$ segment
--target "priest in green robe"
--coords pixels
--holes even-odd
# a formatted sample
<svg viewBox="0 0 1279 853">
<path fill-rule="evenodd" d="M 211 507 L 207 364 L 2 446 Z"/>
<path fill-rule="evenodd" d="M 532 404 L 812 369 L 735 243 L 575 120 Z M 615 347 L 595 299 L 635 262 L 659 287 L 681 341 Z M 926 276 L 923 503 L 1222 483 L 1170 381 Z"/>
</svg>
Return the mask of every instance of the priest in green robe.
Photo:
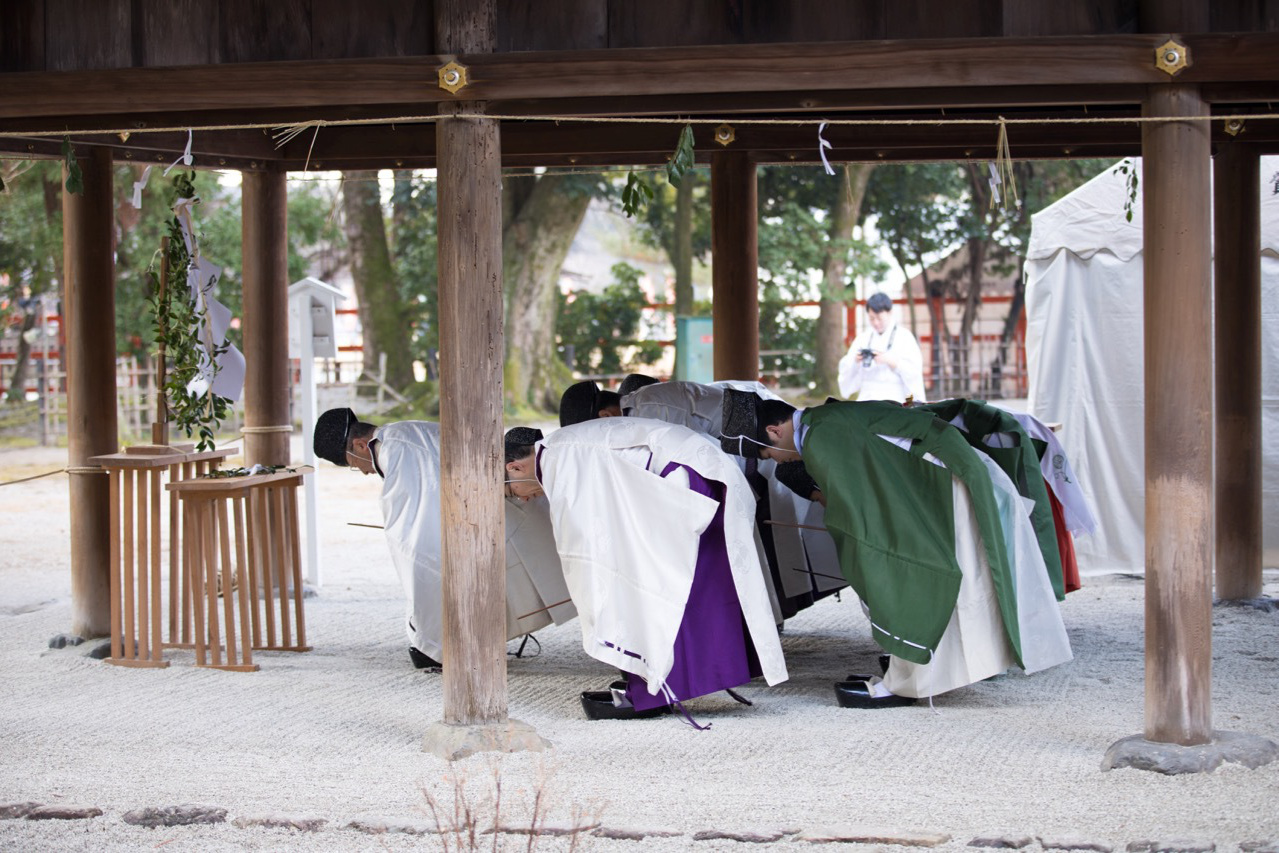
<svg viewBox="0 0 1279 853">
<path fill-rule="evenodd" d="M 836 402 L 799 411 L 785 403 L 732 394 L 725 397 L 723 447 L 730 452 L 787 462 L 801 461 L 826 509 L 826 526 L 836 542 L 842 573 L 864 602 L 875 640 L 892 656 L 884 678 L 836 686 L 842 704 L 871 708 L 901 703 L 901 697 L 929 697 L 993 676 L 1016 664 L 1029 671 L 1069 660 L 1069 647 L 1041 557 L 1037 563 L 1031 522 L 1006 475 L 977 452 L 957 428 L 929 412 L 888 402 Z M 1021 605 L 1034 614 L 1035 663 L 1023 660 Z"/>
</svg>

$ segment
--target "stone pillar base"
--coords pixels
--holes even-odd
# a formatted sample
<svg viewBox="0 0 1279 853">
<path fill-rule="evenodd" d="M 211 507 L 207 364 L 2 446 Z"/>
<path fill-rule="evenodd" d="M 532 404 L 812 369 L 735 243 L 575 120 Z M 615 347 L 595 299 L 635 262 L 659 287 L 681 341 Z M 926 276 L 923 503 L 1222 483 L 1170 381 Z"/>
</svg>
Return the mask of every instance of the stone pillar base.
<svg viewBox="0 0 1279 853">
<path fill-rule="evenodd" d="M 543 738 L 529 725 L 513 718 L 505 721 L 470 725 L 436 722 L 429 727 L 423 739 L 423 750 L 449 761 L 462 759 L 479 752 L 513 752 L 528 751 L 539 752 L 551 748 L 552 744 Z"/>
<path fill-rule="evenodd" d="M 1108 749 L 1100 767 L 1104 770 L 1127 767 L 1173 775 L 1192 773 L 1212 772 L 1224 762 L 1238 763 L 1253 769 L 1279 759 L 1279 747 L 1274 742 L 1258 736 L 1224 731 L 1214 731 L 1210 743 L 1191 746 L 1147 741 L 1141 734 L 1120 739 Z"/>
</svg>

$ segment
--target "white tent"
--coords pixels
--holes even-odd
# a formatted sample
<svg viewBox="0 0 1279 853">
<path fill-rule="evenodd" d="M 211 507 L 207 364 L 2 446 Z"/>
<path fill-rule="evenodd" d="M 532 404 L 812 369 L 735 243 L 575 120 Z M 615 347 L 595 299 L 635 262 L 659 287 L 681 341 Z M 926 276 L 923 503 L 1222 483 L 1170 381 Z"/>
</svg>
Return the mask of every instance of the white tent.
<svg viewBox="0 0 1279 853">
<path fill-rule="evenodd" d="M 1138 191 L 1131 223 L 1126 219 L 1127 176 L 1111 168 L 1034 216 L 1025 269 L 1030 411 L 1044 421 L 1062 423 L 1061 441 L 1100 522 L 1097 532 L 1076 542 L 1082 572 L 1144 572 L 1144 483 L 1143 249 L 1141 195 Z M 1274 185 L 1279 168 L 1279 157 L 1263 157 L 1261 162 L 1262 402 L 1263 513 L 1265 558 L 1268 567 L 1279 561 L 1279 359 L 1279 199 Z M 1184 359 L 1212 358 L 1211 353 L 1186 351 Z M 1140 172 L 1140 162 L 1126 161 Z"/>
</svg>

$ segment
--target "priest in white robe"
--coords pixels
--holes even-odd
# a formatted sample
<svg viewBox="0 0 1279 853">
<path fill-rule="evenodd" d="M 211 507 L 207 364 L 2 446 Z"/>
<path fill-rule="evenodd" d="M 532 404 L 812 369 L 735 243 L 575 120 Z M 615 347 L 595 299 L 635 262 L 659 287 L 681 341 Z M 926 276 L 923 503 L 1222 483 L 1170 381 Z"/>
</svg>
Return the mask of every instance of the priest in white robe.
<svg viewBox="0 0 1279 853">
<path fill-rule="evenodd" d="M 774 462 L 766 460 L 738 461 L 760 500 L 759 532 L 770 570 L 770 590 L 778 606 L 777 620 L 788 618 L 847 585 L 838 578 L 838 562 L 833 540 L 824 530 L 824 508 L 795 494 L 776 479 Z M 726 388 L 750 392 L 764 399 L 779 399 L 771 390 L 757 381 L 727 380 L 707 384 L 687 381 L 662 382 L 642 374 L 630 374 L 624 379 L 616 394 L 599 389 L 595 382 L 587 380 L 570 387 L 561 398 L 560 421 L 562 426 L 593 419 L 622 416 L 649 418 L 683 426 L 718 440 L 721 435 L 723 399 Z"/>
<path fill-rule="evenodd" d="M 313 444 L 317 455 L 337 465 L 382 477 L 381 506 L 387 543 L 408 602 L 407 627 L 412 662 L 421 669 L 441 667 L 443 632 L 441 561 L 440 557 L 439 424 L 406 420 L 378 427 L 361 421 L 349 408 L 331 409 L 317 419 Z M 553 539 L 546 501 L 506 501 L 507 590 L 506 601 L 508 638 L 520 637 L 553 623 L 562 624 L 575 616 Z"/>
<path fill-rule="evenodd" d="M 753 532 L 754 498 L 739 468 L 709 438 L 682 427 L 642 418 L 604 418 L 562 428 L 507 465 L 509 493 L 528 500 L 546 494 L 566 582 L 581 616 L 584 651 L 630 675 L 614 689 L 610 705 L 642 712 L 737 686 L 761 674 L 771 686 L 788 678 Z M 591 695 L 584 694 L 584 706 L 592 717 Z"/>
</svg>

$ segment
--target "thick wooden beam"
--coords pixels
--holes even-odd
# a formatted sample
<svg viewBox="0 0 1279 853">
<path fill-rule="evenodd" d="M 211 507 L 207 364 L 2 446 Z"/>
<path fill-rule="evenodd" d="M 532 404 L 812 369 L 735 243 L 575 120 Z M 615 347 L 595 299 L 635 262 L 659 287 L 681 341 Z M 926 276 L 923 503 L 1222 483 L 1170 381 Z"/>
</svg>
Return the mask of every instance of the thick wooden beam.
<svg viewBox="0 0 1279 853">
<path fill-rule="evenodd" d="M 243 310 L 242 324 L 246 372 L 243 397 L 245 418 L 244 443 L 246 464 L 287 465 L 290 460 L 289 442 L 291 431 L 288 346 L 287 193 L 285 173 L 278 171 L 242 174 Z"/>
<path fill-rule="evenodd" d="M 194 150 L 196 168 L 280 169 L 289 170 L 434 168 L 435 164 L 435 132 L 432 123 L 385 125 L 332 126 L 305 132 L 278 150 L 261 131 L 196 132 Z M 824 134 L 834 147 L 827 152 L 831 162 L 883 162 L 933 160 L 986 160 L 995 157 L 995 124 L 963 124 L 954 119 L 1008 119 L 1121 117 L 1139 114 L 1139 108 L 1107 110 L 1012 110 L 950 114 L 931 112 L 852 114 L 851 118 L 897 118 L 924 122 L 916 125 L 830 125 Z M 503 121 L 503 167 L 560 167 L 662 165 L 669 159 L 679 127 L 675 124 L 646 124 Z M 1008 126 L 1013 155 L 1018 159 L 1137 156 L 1140 152 L 1140 126 L 1136 122 L 1105 124 L 1016 124 Z M 715 151 L 750 151 L 757 163 L 819 163 L 814 125 L 754 125 L 734 123 L 736 138 L 726 149 L 715 142 L 715 125 L 694 125 L 697 159 L 707 164 Z M 113 137 L 71 137 L 86 144 L 110 138 L 117 162 L 172 162 L 186 145 L 186 134 L 135 133 L 125 142 Z M 1279 120 L 1246 121 L 1245 137 L 1263 153 L 1279 152 Z M 0 150 L 60 157 L 60 140 L 8 140 L 0 136 Z M 1216 145 L 1233 141 L 1221 122 L 1214 122 L 1213 138 Z"/>
<path fill-rule="evenodd" d="M 713 312 L 713 370 L 715 380 L 758 380 L 759 350 L 757 190 L 756 166 L 746 153 L 723 152 L 713 155 L 711 165 Z"/>
<path fill-rule="evenodd" d="M 1213 411 L 1210 149 L 1208 129 L 1202 121 L 1149 123 L 1143 130 L 1144 302 L 1146 521 L 1146 648 L 1145 739 L 1191 746 L 1211 740 L 1211 632 L 1213 536 Z M 1147 115 L 1195 118 L 1206 114 L 1207 107 L 1194 86 L 1175 84 L 1152 88 L 1144 109 Z"/>
<path fill-rule="evenodd" d="M 471 113 L 484 112 L 481 102 L 444 107 L 435 131 L 438 154 L 438 232 L 441 416 L 441 504 L 444 686 L 443 724 L 469 726 L 504 722 L 507 718 L 505 588 L 505 515 L 502 492 L 504 477 L 502 388 L 504 355 L 500 145 L 499 122 L 483 118 L 443 118 L 458 108 Z M 493 3 L 438 0 L 436 21 L 439 38 L 462 50 L 493 49 Z"/>
<path fill-rule="evenodd" d="M 832 90 L 935 89 L 977 89 L 987 86 L 1114 86 L 1164 83 L 1167 77 L 1153 66 L 1154 50 L 1165 37 L 1159 34 L 1040 38 L 991 38 L 749 45 L 723 45 L 560 52 L 466 53 L 408 58 L 246 63 L 166 68 L 136 68 L 83 72 L 24 72 L 7 75 L 0 97 L 0 118 L 52 116 L 354 106 L 371 103 L 404 105 L 418 115 L 427 105 L 475 100 L 495 101 L 733 93 L 819 92 Z M 1178 79 L 1188 83 L 1234 83 L 1279 80 L 1279 32 L 1238 35 L 1186 35 L 1194 62 Z M 436 69 L 452 58 L 467 66 L 470 85 L 452 95 L 436 86 Z"/>
<path fill-rule="evenodd" d="M 107 472 L 89 463 L 89 458 L 117 452 L 115 316 L 114 283 L 114 202 L 111 152 L 98 148 L 79 148 L 78 153 L 84 186 L 82 194 L 63 193 L 65 301 L 64 316 L 67 351 L 67 413 L 69 492 L 71 524 L 71 560 L 72 632 L 86 638 L 110 634 L 110 492 Z"/>
<path fill-rule="evenodd" d="M 1236 142 L 1219 147 L 1214 162 L 1214 234 L 1216 481 L 1216 597 L 1225 600 L 1251 599 L 1261 595 L 1263 559 L 1263 476 L 1258 460 L 1262 449 L 1261 377 L 1262 373 L 1260 171 L 1257 149 L 1248 143 Z"/>
</svg>

